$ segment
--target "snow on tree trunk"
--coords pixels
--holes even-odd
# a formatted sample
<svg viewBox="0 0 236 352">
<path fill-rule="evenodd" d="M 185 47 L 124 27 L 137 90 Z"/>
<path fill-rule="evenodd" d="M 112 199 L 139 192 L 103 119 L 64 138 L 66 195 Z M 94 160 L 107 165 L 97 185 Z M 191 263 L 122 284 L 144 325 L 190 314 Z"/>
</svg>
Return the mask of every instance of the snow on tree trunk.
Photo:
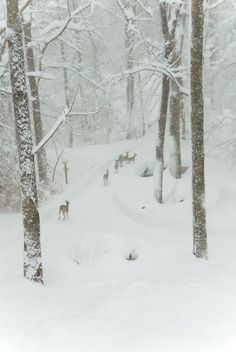
<svg viewBox="0 0 236 352">
<path fill-rule="evenodd" d="M 203 70 L 203 40 L 204 18 L 203 0 L 192 1 L 192 37 L 191 60 L 191 123 L 192 145 L 192 187 L 193 209 L 193 252 L 196 257 L 207 259 L 207 242 L 206 219 L 206 214 L 204 205 L 205 201 L 205 189 L 204 166 L 204 108 L 203 85 L 203 80 L 202 76 Z"/>
<path fill-rule="evenodd" d="M 43 282 L 43 278 L 41 256 L 40 233 L 40 221 L 37 206 L 37 196 L 34 157 L 32 154 L 32 138 L 30 122 L 29 104 L 28 100 L 25 74 L 23 45 L 22 20 L 18 10 L 18 0 L 7 0 L 7 32 L 9 51 L 9 56 L 11 83 L 13 96 L 13 103 L 15 119 L 16 135 L 20 172 L 21 178 L 22 208 L 24 231 L 24 274 L 26 278 L 38 282 Z"/>
<path fill-rule="evenodd" d="M 42 140 L 43 136 L 42 126 L 41 111 L 39 96 L 38 84 L 36 76 L 29 76 L 29 83 L 31 95 L 32 113 L 34 125 L 35 139 L 36 146 Z M 24 23 L 24 30 L 26 50 L 27 66 L 29 72 L 35 72 L 35 65 L 33 49 L 30 44 L 32 39 L 31 30 L 31 21 Z M 46 153 L 45 148 L 41 148 L 36 155 L 37 159 L 38 171 L 39 177 L 39 181 L 44 181 L 42 182 L 48 183 L 47 170 L 47 166 Z"/>
</svg>

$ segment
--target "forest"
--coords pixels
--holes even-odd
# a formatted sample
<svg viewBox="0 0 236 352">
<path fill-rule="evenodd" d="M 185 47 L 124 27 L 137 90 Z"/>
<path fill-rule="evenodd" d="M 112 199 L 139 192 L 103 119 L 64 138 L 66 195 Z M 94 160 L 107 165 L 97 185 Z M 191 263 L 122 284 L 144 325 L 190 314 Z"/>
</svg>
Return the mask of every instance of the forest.
<svg viewBox="0 0 236 352">
<path fill-rule="evenodd" d="M 236 4 L 235 0 L 0 0 L 0 317 L 0 352 L 107 352 L 155 352 L 236 352 L 236 302 L 236 227 L 235 216 L 236 194 L 236 101 L 234 95 L 236 75 Z"/>
</svg>

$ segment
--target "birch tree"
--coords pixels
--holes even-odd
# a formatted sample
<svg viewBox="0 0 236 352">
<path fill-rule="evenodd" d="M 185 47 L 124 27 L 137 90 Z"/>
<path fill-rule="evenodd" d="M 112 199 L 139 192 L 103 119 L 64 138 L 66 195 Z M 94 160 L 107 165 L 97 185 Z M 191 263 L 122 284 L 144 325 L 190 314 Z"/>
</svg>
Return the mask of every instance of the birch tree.
<svg viewBox="0 0 236 352">
<path fill-rule="evenodd" d="M 24 62 L 22 19 L 18 7 L 18 0 L 6 0 L 7 10 L 7 31 L 10 71 L 11 83 L 13 98 L 13 104 L 15 120 L 15 126 L 20 172 L 20 181 L 22 201 L 22 209 L 24 232 L 24 275 L 26 278 L 36 282 L 43 282 L 43 277 L 41 256 L 40 233 L 40 221 L 39 217 L 36 184 L 34 157 L 32 153 L 32 138 L 30 120 L 29 102 L 28 101 Z"/>
<path fill-rule="evenodd" d="M 192 1 L 192 7 L 191 11 L 192 19 L 192 36 L 191 59 L 191 124 L 192 146 L 192 191 L 193 213 L 193 252 L 196 257 L 207 259 L 207 242 L 206 219 L 206 214 L 204 205 L 205 201 L 205 189 L 204 166 L 204 107 L 203 84 L 203 42 L 204 20 L 204 0 L 199 0 L 197 1 Z"/>
</svg>

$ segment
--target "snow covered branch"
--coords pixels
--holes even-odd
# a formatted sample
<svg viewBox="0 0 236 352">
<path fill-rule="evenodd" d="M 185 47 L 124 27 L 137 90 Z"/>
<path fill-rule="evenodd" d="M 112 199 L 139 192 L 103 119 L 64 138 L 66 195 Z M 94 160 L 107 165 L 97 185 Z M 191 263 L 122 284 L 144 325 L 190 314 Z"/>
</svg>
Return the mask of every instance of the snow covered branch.
<svg viewBox="0 0 236 352">
<path fill-rule="evenodd" d="M 106 90 L 106 88 L 88 77 L 84 74 L 78 70 L 68 65 L 62 64 L 58 65 L 51 65 L 46 68 L 55 69 L 61 69 L 63 68 L 70 71 L 75 73 L 93 85 L 93 86 L 98 88 L 104 91 Z"/>
<path fill-rule="evenodd" d="M 74 104 L 79 88 L 77 88 L 76 92 L 72 100 L 72 102 L 69 108 L 64 110 L 57 120 L 56 122 L 49 131 L 40 142 L 40 143 L 32 148 L 32 153 L 33 155 L 37 153 L 39 150 L 41 148 L 48 142 L 59 128 L 64 121 L 67 121 L 67 117 L 68 117 Z"/>
<path fill-rule="evenodd" d="M 207 4 L 206 9 L 209 10 L 215 9 L 215 8 L 224 3 L 225 0 L 217 0 L 216 2 L 210 5 L 211 4 Z"/>
<path fill-rule="evenodd" d="M 45 41 L 44 40 L 44 45 L 42 51 L 41 50 L 42 54 L 43 54 L 49 45 L 59 37 L 60 37 L 67 27 L 73 18 L 81 12 L 90 7 L 90 2 L 76 9 L 77 10 L 72 11 L 55 33 Z M 50 26 L 50 31 L 52 28 L 50 24 Z"/>
</svg>

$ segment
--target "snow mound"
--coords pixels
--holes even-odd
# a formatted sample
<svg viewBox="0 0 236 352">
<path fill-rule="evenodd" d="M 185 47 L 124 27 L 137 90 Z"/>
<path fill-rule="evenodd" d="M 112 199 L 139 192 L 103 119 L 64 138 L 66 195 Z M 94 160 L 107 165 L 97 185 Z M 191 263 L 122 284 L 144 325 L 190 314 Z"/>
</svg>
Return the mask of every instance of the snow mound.
<svg viewBox="0 0 236 352">
<path fill-rule="evenodd" d="M 125 263 L 125 259 L 129 256 L 129 254 L 135 251 L 138 245 L 137 240 L 125 236 L 125 235 L 118 233 L 94 233 L 90 234 L 84 234 L 79 241 L 77 248 L 77 252 L 79 263 L 82 265 L 94 265 L 98 267 L 105 264 L 106 265 L 123 262 Z"/>
</svg>

